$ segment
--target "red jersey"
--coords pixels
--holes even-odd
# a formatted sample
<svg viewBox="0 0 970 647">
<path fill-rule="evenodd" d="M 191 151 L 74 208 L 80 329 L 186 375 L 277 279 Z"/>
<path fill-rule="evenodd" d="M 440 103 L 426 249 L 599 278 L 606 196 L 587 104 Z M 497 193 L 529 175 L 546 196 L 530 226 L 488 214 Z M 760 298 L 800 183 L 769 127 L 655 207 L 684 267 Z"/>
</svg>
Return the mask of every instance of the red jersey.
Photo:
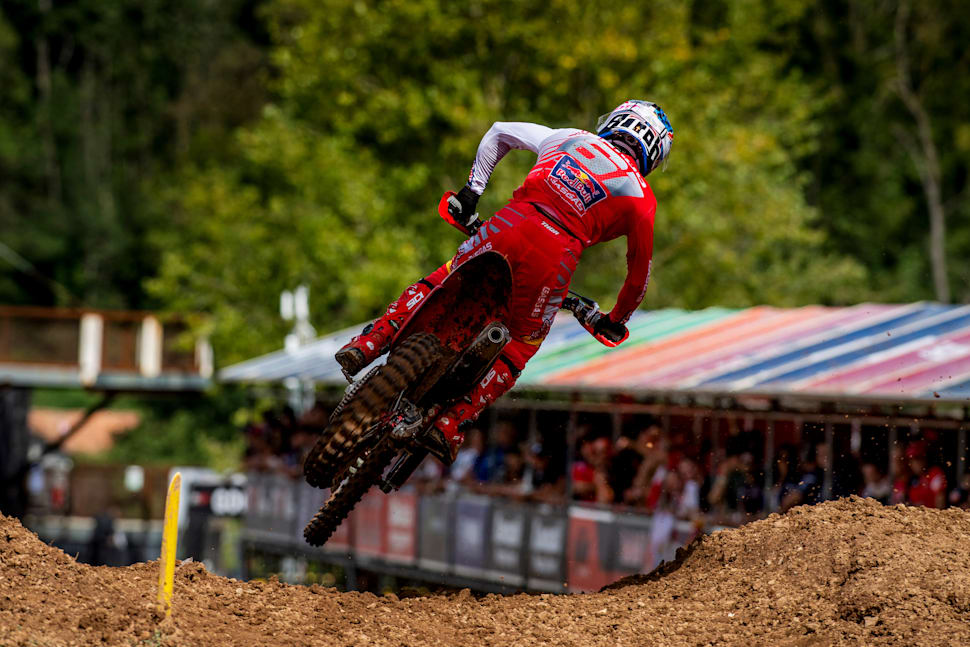
<svg viewBox="0 0 970 647">
<path fill-rule="evenodd" d="M 529 123 L 495 123 L 482 140 L 468 183 L 477 194 L 482 192 L 497 162 L 511 149 L 528 149 L 538 154 L 538 160 L 521 187 L 514 192 L 514 199 L 533 203 L 551 215 L 586 247 L 623 236 L 627 236 L 627 276 L 610 316 L 614 322 L 626 322 L 642 301 L 650 276 L 656 201 L 649 186 L 640 174 L 634 162 L 605 140 L 591 133 L 575 129 L 552 129 Z"/>
<path fill-rule="evenodd" d="M 946 490 L 946 475 L 940 467 L 933 466 L 921 474 L 915 484 L 911 486 L 908 496 L 911 503 L 915 505 L 920 505 L 932 508 L 936 507 L 938 496 Z"/>
</svg>

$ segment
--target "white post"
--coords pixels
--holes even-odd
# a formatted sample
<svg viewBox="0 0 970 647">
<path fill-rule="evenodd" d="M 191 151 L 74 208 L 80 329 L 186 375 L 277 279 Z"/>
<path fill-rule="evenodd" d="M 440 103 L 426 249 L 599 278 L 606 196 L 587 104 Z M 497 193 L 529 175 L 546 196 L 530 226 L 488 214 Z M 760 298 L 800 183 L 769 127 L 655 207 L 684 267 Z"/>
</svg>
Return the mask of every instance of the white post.
<svg viewBox="0 0 970 647">
<path fill-rule="evenodd" d="M 140 372 L 143 376 L 151 378 L 156 377 L 161 374 L 162 354 L 162 326 L 156 317 L 149 315 L 144 318 L 140 329 L 138 349 L 138 364 Z"/>
<path fill-rule="evenodd" d="M 196 364 L 198 368 L 199 375 L 206 379 L 210 379 L 214 371 L 214 364 L 213 349 L 207 337 L 197 339 L 195 348 L 196 358 Z"/>
<path fill-rule="evenodd" d="M 100 314 L 86 313 L 81 316 L 80 323 L 79 346 L 79 375 L 82 385 L 87 386 L 93 385 L 96 380 L 101 368 L 103 333 L 103 319 Z"/>
</svg>

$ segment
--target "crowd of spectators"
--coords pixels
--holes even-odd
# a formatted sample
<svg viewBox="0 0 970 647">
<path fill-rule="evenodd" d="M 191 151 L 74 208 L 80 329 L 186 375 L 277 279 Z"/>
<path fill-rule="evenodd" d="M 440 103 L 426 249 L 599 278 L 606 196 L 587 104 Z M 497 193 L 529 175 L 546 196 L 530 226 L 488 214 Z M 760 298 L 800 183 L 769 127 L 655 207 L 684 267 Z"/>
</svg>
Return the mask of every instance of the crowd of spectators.
<svg viewBox="0 0 970 647">
<path fill-rule="evenodd" d="M 855 450 L 833 451 L 823 442 L 805 442 L 800 445 L 784 444 L 775 449 L 771 473 L 766 475 L 762 432 L 733 429 L 718 447 L 681 433 L 665 433 L 657 421 L 647 418 L 627 425 L 617 435 L 586 421 L 573 429 L 574 447 L 568 448 L 566 426 L 529 434 L 510 420 L 499 420 L 467 430 L 465 442 L 449 469 L 428 457 L 408 483 L 423 492 L 455 492 L 459 490 L 526 501 L 561 503 L 570 500 L 634 508 L 688 520 L 735 524 L 798 505 L 856 494 L 892 504 L 903 503 L 940 508 L 950 506 L 970 507 L 970 473 L 958 484 L 949 483 L 939 444 L 933 437 L 905 438 L 882 461 Z M 303 460 L 329 419 L 329 410 L 319 404 L 297 419 L 290 407 L 264 414 L 261 421 L 247 426 L 246 470 L 282 472 L 296 479 L 301 476 Z M 894 466 L 892 480 L 887 469 L 890 460 Z"/>
</svg>

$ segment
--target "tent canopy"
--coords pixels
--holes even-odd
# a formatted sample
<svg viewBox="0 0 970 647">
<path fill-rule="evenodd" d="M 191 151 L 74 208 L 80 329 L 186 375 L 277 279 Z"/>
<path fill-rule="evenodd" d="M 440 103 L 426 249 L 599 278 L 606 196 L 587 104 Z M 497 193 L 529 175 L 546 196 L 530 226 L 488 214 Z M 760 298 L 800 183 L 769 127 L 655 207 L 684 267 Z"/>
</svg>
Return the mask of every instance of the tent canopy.
<svg viewBox="0 0 970 647">
<path fill-rule="evenodd" d="M 761 306 L 743 309 L 713 308 L 697 311 L 670 309 L 636 312 L 629 323 L 630 339 L 617 349 L 607 349 L 590 337 L 567 313 L 560 313 L 545 343 L 519 379 L 516 388 L 587 390 L 622 392 L 660 392 L 814 396 L 827 399 L 845 398 L 901 401 L 970 402 L 970 307 L 921 302 L 903 305 L 863 304 L 850 307 L 808 306 L 790 309 Z M 344 381 L 332 354 L 361 329 L 357 326 L 327 335 L 294 351 L 279 351 L 222 369 L 219 378 L 231 382 L 273 382 L 294 378 L 324 384 L 340 384 Z"/>
</svg>

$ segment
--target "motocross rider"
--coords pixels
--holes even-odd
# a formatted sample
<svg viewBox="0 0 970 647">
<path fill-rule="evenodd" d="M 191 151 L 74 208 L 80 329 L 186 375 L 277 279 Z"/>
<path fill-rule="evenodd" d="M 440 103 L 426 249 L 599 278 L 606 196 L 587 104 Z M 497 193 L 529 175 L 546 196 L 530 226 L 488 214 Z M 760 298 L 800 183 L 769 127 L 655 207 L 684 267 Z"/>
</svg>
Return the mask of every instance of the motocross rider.
<svg viewBox="0 0 970 647">
<path fill-rule="evenodd" d="M 650 276 L 656 199 L 644 178 L 667 159 L 674 135 L 666 114 L 656 103 L 630 99 L 599 119 L 596 135 L 580 129 L 553 129 L 533 123 L 497 121 L 482 138 L 467 184 L 449 200 L 449 214 L 462 225 L 475 222 L 477 204 L 497 163 L 512 149 L 527 149 L 537 154 L 539 159 L 511 200 L 457 250 L 455 257 L 408 289 L 388 307 L 386 313 L 336 353 L 335 357 L 346 373 L 353 376 L 387 350 L 395 334 L 417 305 L 458 266 L 488 249 L 502 253 L 510 264 L 513 277 L 510 320 L 505 322 L 512 338 L 486 377 L 435 422 L 431 435 L 432 452 L 446 464 L 452 462 L 464 438 L 463 427 L 510 388 L 546 336 L 559 309 L 584 248 L 626 235 L 628 275 L 609 314 L 594 310 L 585 323 L 596 334 L 621 340 L 627 321 L 643 299 Z"/>
</svg>

